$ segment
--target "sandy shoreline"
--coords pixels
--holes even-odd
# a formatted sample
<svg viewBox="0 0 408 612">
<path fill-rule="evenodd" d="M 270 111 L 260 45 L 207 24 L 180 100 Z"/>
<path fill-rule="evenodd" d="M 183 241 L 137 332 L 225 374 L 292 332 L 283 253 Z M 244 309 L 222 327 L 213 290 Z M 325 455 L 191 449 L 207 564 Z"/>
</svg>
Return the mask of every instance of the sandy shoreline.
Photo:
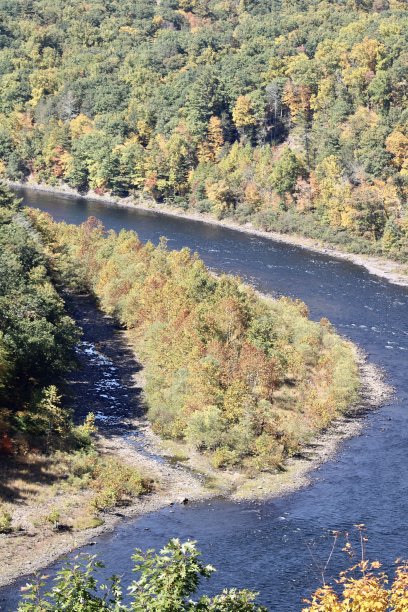
<svg viewBox="0 0 408 612">
<path fill-rule="evenodd" d="M 48 566 L 62 556 L 92 542 L 103 533 L 112 532 L 121 521 L 142 516 L 174 504 L 175 509 L 187 499 L 189 503 L 221 496 L 232 501 L 266 501 L 298 490 L 311 484 L 314 474 L 322 464 L 333 458 L 344 440 L 360 434 L 364 429 L 368 412 L 382 405 L 389 397 L 392 390 L 384 382 L 382 372 L 375 366 L 368 363 L 360 352 L 358 356 L 362 384 L 359 402 L 344 415 L 334 421 L 325 431 L 318 434 L 311 444 L 304 446 L 301 456 L 287 460 L 285 471 L 277 474 L 262 473 L 251 479 L 237 472 L 224 472 L 209 470 L 198 454 L 192 455 L 189 461 L 173 464 L 168 461 L 160 462 L 148 457 L 122 436 L 101 436 L 98 445 L 102 451 L 116 456 L 153 477 L 158 484 L 155 492 L 137 499 L 132 505 L 115 509 L 104 515 L 104 522 L 102 526 L 84 531 L 69 533 L 57 533 L 51 537 L 43 538 L 40 533 L 35 539 L 23 536 L 0 536 L 0 543 L 7 547 L 11 538 L 20 537 L 20 554 L 9 555 L 7 566 L 0 579 L 0 587 L 11 588 L 14 581 Z M 146 442 L 145 449 L 165 459 L 171 459 L 171 453 L 164 446 L 162 441 L 153 432 L 145 419 L 133 421 L 134 429 L 143 430 Z M 34 553 L 27 556 L 27 551 Z M 0 603 L 2 594 L 0 589 Z"/>
<path fill-rule="evenodd" d="M 348 253 L 326 243 L 298 235 L 284 234 L 272 231 L 257 230 L 251 223 L 241 225 L 232 220 L 217 220 L 212 215 L 196 212 L 187 212 L 181 209 L 173 208 L 165 204 L 161 205 L 151 201 L 147 201 L 141 196 L 137 202 L 132 196 L 126 198 L 122 198 L 104 195 L 99 195 L 91 191 L 84 195 L 66 185 L 57 187 L 53 187 L 33 182 L 19 183 L 7 181 L 9 187 L 24 188 L 78 198 L 93 200 L 120 207 L 131 208 L 208 224 L 223 227 L 244 233 L 299 247 L 313 252 L 348 261 L 352 263 L 366 268 L 369 273 L 385 279 L 394 284 L 408 287 L 408 266 L 398 262 L 383 258 L 368 255 Z"/>
</svg>

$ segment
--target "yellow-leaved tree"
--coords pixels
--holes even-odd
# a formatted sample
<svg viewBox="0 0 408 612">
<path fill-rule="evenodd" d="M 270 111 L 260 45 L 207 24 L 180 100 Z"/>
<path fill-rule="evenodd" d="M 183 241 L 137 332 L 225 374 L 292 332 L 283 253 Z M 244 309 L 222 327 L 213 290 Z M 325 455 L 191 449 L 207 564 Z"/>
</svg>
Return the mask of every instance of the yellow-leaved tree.
<svg viewBox="0 0 408 612">
<path fill-rule="evenodd" d="M 327 561 L 321 569 L 322 573 L 323 585 L 315 591 L 310 600 L 303 600 L 309 605 L 301 612 L 406 612 L 408 608 L 408 563 L 398 560 L 393 580 L 382 569 L 382 564 L 378 561 L 369 561 L 366 557 L 366 546 L 367 538 L 364 524 L 355 525 L 358 535 L 358 552 L 351 542 L 348 533 L 333 532 L 334 539 L 332 548 Z M 335 581 L 335 585 L 325 583 L 324 575 L 337 543 L 344 535 L 345 543 L 342 549 L 351 559 L 355 559 L 358 554 L 360 560 L 341 573 Z"/>
<path fill-rule="evenodd" d="M 240 95 L 237 99 L 234 107 L 232 111 L 233 120 L 235 125 L 238 129 L 253 126 L 256 124 L 256 119 L 253 107 L 252 102 L 249 96 L 245 95 Z"/>
<path fill-rule="evenodd" d="M 198 146 L 198 156 L 200 161 L 214 162 L 218 159 L 224 144 L 224 138 L 221 120 L 216 116 L 212 116 L 209 121 L 205 140 Z"/>
<path fill-rule="evenodd" d="M 315 203 L 318 209 L 320 209 L 322 216 L 326 218 L 332 226 L 339 227 L 347 227 L 348 223 L 347 216 L 346 203 L 349 198 L 351 190 L 349 183 L 343 179 L 341 164 L 336 156 L 330 155 L 323 160 L 316 168 L 316 176 L 317 194 L 315 199 Z"/>
<path fill-rule="evenodd" d="M 408 176 L 408 137 L 401 131 L 397 129 L 392 132 L 388 137 L 386 141 L 386 147 L 387 151 L 393 155 L 393 161 L 394 165 L 398 168 L 402 175 Z"/>
</svg>

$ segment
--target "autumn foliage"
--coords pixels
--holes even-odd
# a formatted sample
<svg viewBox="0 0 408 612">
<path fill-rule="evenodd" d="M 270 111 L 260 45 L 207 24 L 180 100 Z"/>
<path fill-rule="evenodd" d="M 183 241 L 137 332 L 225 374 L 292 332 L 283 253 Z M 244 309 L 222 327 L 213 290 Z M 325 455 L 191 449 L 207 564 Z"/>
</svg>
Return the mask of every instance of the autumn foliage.
<svg viewBox="0 0 408 612">
<path fill-rule="evenodd" d="M 340 573 L 339 578 L 332 584 L 325 584 L 317 589 L 310 600 L 304 600 L 308 605 L 302 612 L 405 612 L 408 608 L 408 564 L 397 559 L 395 572 L 392 578 L 382 569 L 382 564 L 378 561 L 369 561 L 366 557 L 366 546 L 367 538 L 364 525 L 360 524 L 355 526 L 359 536 L 359 559 L 351 567 Z M 345 536 L 345 544 L 342 550 L 353 560 L 358 555 L 350 541 L 348 533 L 334 532 L 334 547 L 341 535 Z"/>
<path fill-rule="evenodd" d="M 299 234 L 340 246 L 343 250 L 375 254 L 408 261 L 408 95 L 406 75 L 408 68 L 408 2 L 401 0 L 246 0 L 104 0 L 40 0 L 0 1 L 1 44 L 0 60 L 0 176 L 17 182 L 26 180 L 113 195 L 156 201 L 253 224 L 260 229 Z"/>
<path fill-rule="evenodd" d="M 208 271 L 199 257 L 188 250 L 168 251 L 164 238 L 156 248 L 149 242 L 144 245 L 133 231 L 105 232 L 100 223 L 92 217 L 80 227 L 54 223 L 45 214 L 31 213 L 50 247 L 53 264 L 67 282 L 93 291 L 104 311 L 115 316 L 129 331 L 133 344 L 145 367 L 145 392 L 149 416 L 157 432 L 166 437 L 183 440 L 209 456 L 216 467 L 239 465 L 254 470 L 278 468 L 287 456 L 298 452 L 300 445 L 342 412 L 355 400 L 358 386 L 358 372 L 352 347 L 335 334 L 327 322 L 315 323 L 309 320 L 307 308 L 303 303 L 283 298 L 276 300 L 262 298 L 237 278 L 227 275 L 215 276 Z"/>
<path fill-rule="evenodd" d="M 339 582 L 341 594 L 338 594 L 332 586 L 326 585 L 317 590 L 313 596 L 309 607 L 303 609 L 303 612 L 405 612 L 408 608 L 408 567 L 405 563 L 397 568 L 394 580 L 390 581 L 386 573 L 376 571 L 381 567 L 379 562 L 362 562 L 340 576 Z M 357 577 L 353 576 L 357 572 Z"/>
</svg>

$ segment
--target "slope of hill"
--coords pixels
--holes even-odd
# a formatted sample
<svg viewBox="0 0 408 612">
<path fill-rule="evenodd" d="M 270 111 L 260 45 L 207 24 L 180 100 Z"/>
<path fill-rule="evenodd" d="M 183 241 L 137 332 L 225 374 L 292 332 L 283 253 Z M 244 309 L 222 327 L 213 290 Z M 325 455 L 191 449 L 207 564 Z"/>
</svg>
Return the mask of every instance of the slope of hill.
<svg viewBox="0 0 408 612">
<path fill-rule="evenodd" d="M 370 252 L 407 260 L 408 92 L 408 12 L 405 0 L 243 0 L 239 2 L 228 0 L 99 1 L 59 0 L 0 1 L 0 171 L 7 179 L 22 180 L 31 174 L 37 181 L 55 185 L 62 181 L 78 189 L 123 195 L 139 192 L 158 200 L 243 221 L 251 220 L 257 227 L 317 236 L 355 251 Z"/>
</svg>

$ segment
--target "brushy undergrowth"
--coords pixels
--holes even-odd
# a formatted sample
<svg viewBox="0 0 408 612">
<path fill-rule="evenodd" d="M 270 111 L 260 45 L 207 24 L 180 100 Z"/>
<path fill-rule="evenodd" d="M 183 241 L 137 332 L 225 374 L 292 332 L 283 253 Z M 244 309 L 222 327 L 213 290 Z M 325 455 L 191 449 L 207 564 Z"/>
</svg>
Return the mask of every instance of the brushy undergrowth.
<svg viewBox="0 0 408 612">
<path fill-rule="evenodd" d="M 90 501 L 90 510 L 94 512 L 108 510 L 119 505 L 126 505 L 139 496 L 152 491 L 153 485 L 152 480 L 141 475 L 139 470 L 112 456 L 100 455 L 95 449 L 87 452 L 79 452 L 63 456 L 61 463 L 61 469 L 66 470 L 69 475 L 66 481 L 66 486 L 79 490 L 91 490 L 93 494 Z"/>
</svg>

